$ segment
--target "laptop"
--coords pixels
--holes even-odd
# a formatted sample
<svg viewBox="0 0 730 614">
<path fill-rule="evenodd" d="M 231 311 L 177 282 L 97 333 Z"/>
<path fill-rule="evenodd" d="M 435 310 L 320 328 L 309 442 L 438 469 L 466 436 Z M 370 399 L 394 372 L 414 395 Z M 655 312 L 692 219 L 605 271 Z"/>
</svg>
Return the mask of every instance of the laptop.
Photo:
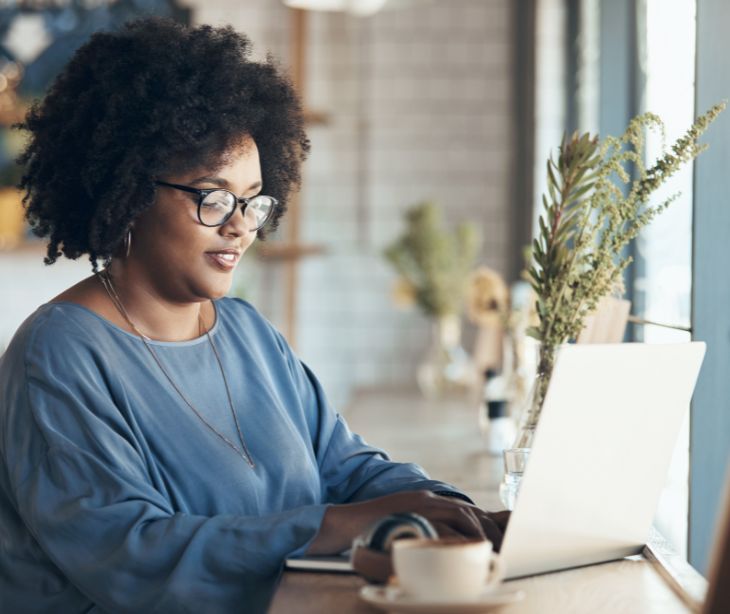
<svg viewBox="0 0 730 614">
<path fill-rule="evenodd" d="M 344 553 L 333 555 L 304 555 L 297 557 L 290 557 L 285 560 L 285 570 L 292 570 L 310 572 L 344 573 L 351 574 L 355 573 L 350 559 L 350 549 Z"/>
<path fill-rule="evenodd" d="M 704 342 L 676 344 L 574 344 L 561 347 L 552 376 L 527 468 L 522 480 L 519 496 L 509 522 L 500 553 L 509 579 L 614 560 L 641 552 L 646 542 L 683 419 L 687 412 L 705 351 Z M 288 569 L 353 572 L 347 556 L 290 558 L 286 563 Z"/>
<path fill-rule="evenodd" d="M 640 552 L 646 542 L 681 426 L 689 405 L 705 351 L 704 342 L 659 344 L 566 345 L 561 348 L 554 369 L 519 494 L 506 531 L 500 554 L 509 579 L 619 559 Z"/>
</svg>

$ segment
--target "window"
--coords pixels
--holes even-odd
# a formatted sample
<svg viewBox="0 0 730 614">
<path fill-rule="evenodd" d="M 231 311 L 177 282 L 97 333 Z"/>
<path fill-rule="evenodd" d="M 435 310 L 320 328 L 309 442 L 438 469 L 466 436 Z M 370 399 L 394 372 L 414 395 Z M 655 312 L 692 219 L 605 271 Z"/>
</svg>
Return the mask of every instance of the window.
<svg viewBox="0 0 730 614">
<path fill-rule="evenodd" d="M 691 319 L 692 241 L 692 205 L 693 169 L 691 165 L 684 168 L 654 196 L 657 203 L 680 190 L 681 196 L 644 231 L 637 241 L 636 257 L 640 262 L 639 275 L 634 281 L 634 294 L 640 316 L 648 320 L 690 328 Z M 666 124 L 667 142 L 671 142 L 680 136 L 692 122 L 695 114 L 695 0 L 646 0 L 645 39 L 645 90 L 644 109 L 658 114 Z M 689 414 L 675 450 L 667 484 L 662 495 L 655 521 L 657 527 L 679 553 L 687 555 L 687 522 L 689 502 L 688 480 L 689 470 Z M 637 333 L 638 338 L 648 342 L 682 342 L 691 340 L 690 332 L 645 325 Z M 661 134 L 649 134 L 647 140 L 648 162 L 655 160 L 662 150 Z"/>
</svg>

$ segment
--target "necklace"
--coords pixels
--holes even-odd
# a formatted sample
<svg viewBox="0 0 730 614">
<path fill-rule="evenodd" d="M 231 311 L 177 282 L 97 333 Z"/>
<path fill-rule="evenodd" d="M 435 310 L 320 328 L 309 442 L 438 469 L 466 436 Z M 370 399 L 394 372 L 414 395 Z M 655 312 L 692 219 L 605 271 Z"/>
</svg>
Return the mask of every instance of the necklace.
<svg viewBox="0 0 730 614">
<path fill-rule="evenodd" d="M 231 414 L 234 420 L 241 447 L 241 450 L 228 438 L 213 426 L 192 403 L 172 378 L 150 343 L 151 339 L 142 333 L 131 320 L 112 282 L 111 274 L 105 269 L 96 274 L 114 305 L 132 329 L 141 339 L 154 360 L 171 385 L 185 403 L 205 426 L 246 461 L 251 468 L 255 468 L 255 464 L 245 443 L 237 416 L 235 412 L 229 385 L 217 348 L 207 328 L 203 326 L 202 317 L 199 313 L 199 329 L 203 329 L 212 349 L 223 380 Z"/>
</svg>

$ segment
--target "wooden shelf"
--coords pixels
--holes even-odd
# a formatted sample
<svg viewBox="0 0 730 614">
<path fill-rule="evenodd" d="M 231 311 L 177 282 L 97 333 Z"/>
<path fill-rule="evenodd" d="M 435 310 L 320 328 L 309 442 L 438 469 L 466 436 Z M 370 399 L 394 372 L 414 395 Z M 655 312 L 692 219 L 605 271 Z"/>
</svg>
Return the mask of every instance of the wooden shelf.
<svg viewBox="0 0 730 614">
<path fill-rule="evenodd" d="M 327 252 L 325 245 L 311 244 L 292 244 L 280 242 L 272 242 L 267 244 L 259 244 L 256 249 L 256 255 L 260 260 L 282 262 L 299 260 L 306 257 L 320 255 Z M 23 254 L 44 256 L 46 252 L 46 246 L 45 242 L 39 241 L 24 241 L 14 246 L 7 248 L 0 248 L 0 258 L 4 255 L 14 255 Z"/>
<path fill-rule="evenodd" d="M 12 246 L 0 247 L 0 257 L 4 255 L 30 254 L 35 255 L 46 255 L 46 241 L 37 241 L 29 240 L 27 241 L 22 241 Z"/>
<path fill-rule="evenodd" d="M 314 244 L 288 243 L 277 243 L 273 242 L 266 244 L 259 244 L 256 250 L 256 254 L 261 260 L 270 261 L 280 261 L 284 262 L 291 261 L 296 261 L 309 256 L 321 255 L 326 252 L 325 246 Z"/>
<path fill-rule="evenodd" d="M 330 117 L 328 113 L 321 111 L 309 110 L 305 110 L 303 113 L 305 124 L 308 126 L 327 125 L 330 121 Z"/>
</svg>

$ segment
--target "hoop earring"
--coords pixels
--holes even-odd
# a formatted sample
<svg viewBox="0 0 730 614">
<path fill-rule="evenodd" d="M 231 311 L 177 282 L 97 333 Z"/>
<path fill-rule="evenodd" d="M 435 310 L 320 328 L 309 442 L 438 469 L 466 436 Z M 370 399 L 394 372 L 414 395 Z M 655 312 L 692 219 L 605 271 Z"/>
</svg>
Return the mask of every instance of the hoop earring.
<svg viewBox="0 0 730 614">
<path fill-rule="evenodd" d="M 123 246 L 123 250 L 125 254 L 125 258 L 129 258 L 131 247 L 131 229 L 130 229 L 124 239 Z"/>
</svg>

